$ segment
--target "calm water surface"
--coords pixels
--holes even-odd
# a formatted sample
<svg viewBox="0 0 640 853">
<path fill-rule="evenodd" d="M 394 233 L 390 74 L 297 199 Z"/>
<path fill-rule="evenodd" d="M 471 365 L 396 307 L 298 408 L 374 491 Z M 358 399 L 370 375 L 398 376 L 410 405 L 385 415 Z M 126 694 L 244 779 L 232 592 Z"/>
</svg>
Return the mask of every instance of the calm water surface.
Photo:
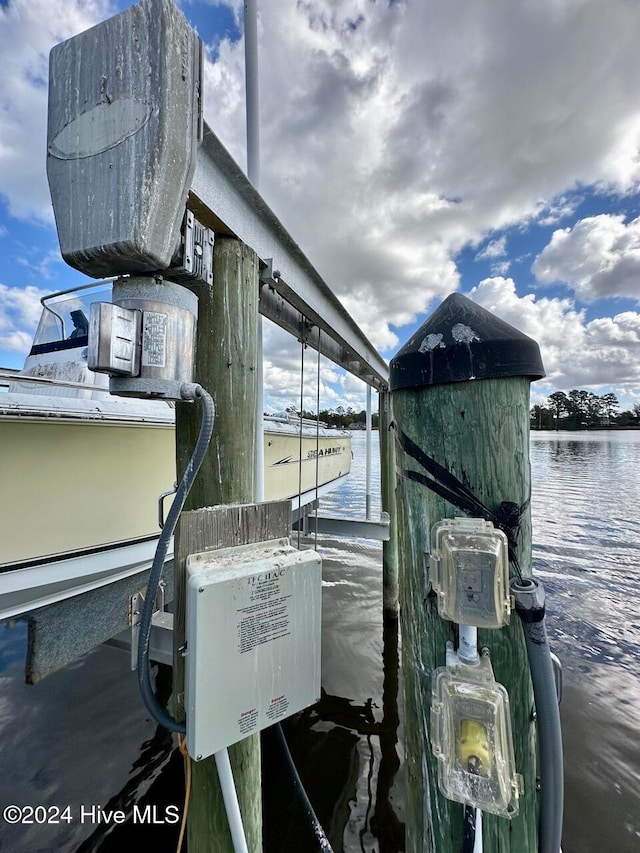
<svg viewBox="0 0 640 853">
<path fill-rule="evenodd" d="M 564 853 L 640 850 L 640 485 L 640 432 L 559 433 L 532 433 L 531 444 L 534 565 L 547 590 L 548 623 L 553 646 L 564 664 L 565 692 L 562 707 L 566 781 Z M 174 827 L 103 826 L 79 822 L 79 804 L 131 810 L 134 804 L 182 805 L 182 766 L 169 735 L 153 725 L 142 708 L 126 656 L 110 648 L 99 649 L 33 688 L 22 684 L 26 631 L 21 624 L 0 627 L 0 803 L 72 805 L 72 824 L 12 826 L 0 821 L 0 850 L 33 853 L 40 851 L 115 851 L 128 841 L 156 851 L 175 850 Z M 397 701 L 400 685 L 397 633 L 381 617 L 380 545 L 319 538 L 317 544 L 323 558 L 323 701 L 287 724 L 286 732 L 309 794 L 336 850 L 394 853 L 403 849 L 401 744 L 402 728 Z M 267 739 L 264 745 L 266 853 L 305 853 L 316 849 L 291 797 L 291 790 Z M 341 510 L 354 517 L 364 515 L 364 434 L 354 433 L 354 470 L 349 482 L 323 502 L 326 512 Z M 160 690 L 168 691 L 167 672 L 160 672 Z M 377 435 L 373 435 L 374 463 L 377 458 Z M 374 494 L 374 514 L 379 511 L 379 496 Z"/>
</svg>

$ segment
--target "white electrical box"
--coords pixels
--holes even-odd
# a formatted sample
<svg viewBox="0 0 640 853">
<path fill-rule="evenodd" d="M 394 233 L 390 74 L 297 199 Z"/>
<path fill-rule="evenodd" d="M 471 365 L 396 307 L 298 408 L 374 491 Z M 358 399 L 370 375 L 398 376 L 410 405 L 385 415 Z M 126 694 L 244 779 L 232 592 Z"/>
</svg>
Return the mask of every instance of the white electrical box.
<svg viewBox="0 0 640 853">
<path fill-rule="evenodd" d="M 321 560 L 315 551 L 297 551 L 284 539 L 190 555 L 187 560 L 187 637 L 185 699 L 188 752 L 194 759 L 200 760 L 317 702 L 320 698 L 321 596 Z"/>
</svg>

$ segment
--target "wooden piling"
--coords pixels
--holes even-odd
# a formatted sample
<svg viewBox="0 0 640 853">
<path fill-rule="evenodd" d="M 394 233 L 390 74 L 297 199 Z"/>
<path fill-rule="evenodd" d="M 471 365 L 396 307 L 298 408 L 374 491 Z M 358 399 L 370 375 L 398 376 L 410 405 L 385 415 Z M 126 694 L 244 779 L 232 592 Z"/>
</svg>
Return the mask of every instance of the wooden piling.
<svg viewBox="0 0 640 853">
<path fill-rule="evenodd" d="M 394 435 L 391 431 L 392 414 L 390 393 L 386 391 L 379 391 L 379 429 L 381 484 L 381 499 L 382 511 L 387 512 L 390 518 L 389 529 L 389 539 L 383 543 L 383 608 L 385 616 L 397 618 L 398 610 L 398 542 L 397 533 L 395 449 Z"/>
<path fill-rule="evenodd" d="M 391 362 L 392 403 L 396 427 L 471 490 L 494 513 L 504 500 L 527 506 L 530 493 L 529 441 L 529 379 L 543 375 L 542 366 L 526 364 L 530 353 L 511 370 L 502 363 L 504 340 L 492 349 L 477 328 L 487 317 L 498 320 L 458 295 L 447 300 Z M 445 664 L 445 644 L 450 639 L 457 648 L 457 626 L 440 618 L 428 580 L 430 529 L 440 519 L 465 515 L 429 489 L 402 476 L 403 470 L 411 469 L 426 474 L 418 463 L 398 447 L 397 509 L 398 521 L 407 780 L 406 824 L 408 853 L 456 853 L 462 848 L 463 806 L 444 798 L 438 789 L 437 766 L 429 740 L 432 672 Z M 520 797 L 519 814 L 511 820 L 483 813 L 484 850 L 493 852 L 532 853 L 537 850 L 537 821 L 534 708 L 525 645 L 519 620 L 513 615 L 508 628 L 478 631 L 478 647 L 489 647 L 495 678 L 509 692 L 517 771 L 524 777 L 524 794 Z M 531 546 L 530 512 L 526 508 L 522 517 L 517 552 L 523 574 L 530 574 Z M 504 327 L 519 336 L 519 332 L 497 320 L 504 336 Z"/>
<path fill-rule="evenodd" d="M 214 283 L 212 289 L 198 288 L 199 308 L 195 379 L 212 394 L 216 409 L 216 418 L 211 445 L 185 507 L 189 510 L 221 504 L 254 502 L 255 488 L 255 454 L 257 373 L 258 263 L 256 254 L 236 239 L 217 237 L 214 248 Z M 192 788 L 188 830 L 189 853 L 233 853 L 215 762 L 212 757 L 200 762 L 191 762 Z M 249 851 L 259 853 L 262 847 L 260 736 L 254 735 L 229 748 Z M 176 532 L 174 674 L 174 690 L 178 713 L 184 719 L 184 662 L 180 650 L 184 643 L 185 563 L 190 545 L 181 523 Z M 198 405 L 177 404 L 176 431 L 176 452 L 178 476 L 182 476 L 199 432 L 200 413 Z"/>
</svg>

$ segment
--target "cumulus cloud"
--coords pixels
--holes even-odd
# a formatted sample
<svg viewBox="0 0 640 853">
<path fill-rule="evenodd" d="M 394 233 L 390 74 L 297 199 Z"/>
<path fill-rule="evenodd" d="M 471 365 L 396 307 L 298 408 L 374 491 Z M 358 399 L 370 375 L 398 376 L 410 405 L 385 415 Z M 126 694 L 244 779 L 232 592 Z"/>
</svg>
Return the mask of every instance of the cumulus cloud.
<svg viewBox="0 0 640 853">
<path fill-rule="evenodd" d="M 471 298 L 538 342 L 547 376 L 541 383 L 534 383 L 533 391 L 539 394 L 542 386 L 545 394 L 573 388 L 596 388 L 614 383 L 631 397 L 640 382 L 640 314 L 632 311 L 586 321 L 585 311 L 577 309 L 570 298 L 537 298 L 534 294 L 518 297 L 513 279 L 495 277 L 484 280 L 468 294 Z"/>
<path fill-rule="evenodd" d="M 262 166 L 261 193 L 376 346 L 390 352 L 404 336 L 398 329 L 414 321 L 439 299 L 459 287 L 460 277 L 454 259 L 463 246 L 476 246 L 508 227 L 536 221 L 547 225 L 571 215 L 585 186 L 631 193 L 640 181 L 637 36 L 640 8 L 627 0 L 519 3 L 506 0 L 436 3 L 372 3 L 368 0 L 261 0 L 259 21 Z M 0 45 L 4 56 L 0 90 L 0 190 L 12 216 L 51 221 L 45 169 L 47 53 L 52 45 L 116 11 L 108 0 L 13 0 L 0 9 Z M 244 68 L 243 43 L 227 41 L 209 47 L 205 76 L 205 118 L 241 165 L 245 162 Z M 572 286 L 596 295 L 612 288 L 594 272 Z M 578 309 L 549 303 L 545 310 L 569 326 Z M 632 275 L 616 262 L 618 290 L 630 296 Z M 494 253 L 493 276 L 505 277 L 510 259 Z M 274 370 L 284 370 L 285 349 L 267 353 Z M 240 20 L 242 2 L 228 2 Z M 282 374 L 277 384 L 286 389 L 291 381 Z M 539 299 L 532 310 L 539 317 L 544 300 Z M 617 258 L 622 250 L 612 243 L 609 250 Z M 502 237 L 488 243 L 500 251 Z M 509 309 L 509 292 L 500 291 Z"/>
<path fill-rule="evenodd" d="M 30 347 L 42 308 L 39 300 L 47 293 L 33 286 L 22 288 L 8 286 L 0 283 L 0 348 L 13 352 L 26 352 Z"/>
<path fill-rule="evenodd" d="M 509 270 L 511 266 L 511 261 L 507 260 L 503 260 L 492 264 L 491 269 L 491 274 L 495 276 L 504 276 Z"/>
<path fill-rule="evenodd" d="M 553 199 L 549 202 L 541 201 L 539 205 L 539 209 L 535 218 L 540 225 L 545 226 L 551 226 L 557 224 L 562 220 L 572 217 L 582 201 L 582 197 L 577 195 L 563 196 Z"/>
<path fill-rule="evenodd" d="M 265 393 L 265 411 L 274 412 L 283 411 L 289 407 L 299 410 L 302 396 L 302 406 L 306 411 L 313 412 L 341 405 L 362 408 L 360 403 L 365 387 L 361 381 L 337 368 L 324 357 L 320 357 L 320 383 L 318 395 L 318 356 L 315 350 L 306 346 L 303 357 L 301 344 L 270 321 L 265 320 L 263 324 L 263 342 L 265 354 L 263 369 Z"/>
<path fill-rule="evenodd" d="M 55 265 L 64 263 L 59 248 L 55 248 L 48 251 L 45 255 L 35 263 L 27 258 L 20 256 L 16 258 L 17 263 L 36 273 L 40 279 L 51 279 L 53 274 L 51 268 Z"/>
<path fill-rule="evenodd" d="M 470 10 L 467 4 L 372 4 L 363 0 L 310 0 L 287 7 L 265 0 L 260 7 L 261 45 L 278 44 L 278 50 L 263 52 L 261 62 L 262 145 L 262 192 L 313 262 L 379 346 L 394 347 L 394 327 L 406 324 L 460 284 L 453 258 L 464 244 L 480 242 L 487 233 L 520 222 L 540 219 L 548 224 L 572 213 L 579 198 L 569 190 L 586 183 L 631 190 L 639 179 L 638 159 L 629 139 L 640 140 L 640 114 L 636 96 L 640 75 L 632 33 L 640 21 L 639 11 L 621 0 L 604 6 L 592 0 L 560 6 L 552 1 L 528 5 L 481 0 Z M 208 74 L 226 85 L 206 93 L 206 116 L 239 162 L 244 162 L 244 105 L 242 43 L 225 43 Z M 610 61 L 612 37 L 617 45 L 615 62 Z M 493 252 L 502 248 L 502 238 L 491 242 Z M 506 261 L 493 272 L 506 274 Z"/>
<path fill-rule="evenodd" d="M 477 253 L 475 259 L 479 260 L 500 258 L 506 256 L 506 235 L 504 235 L 498 239 L 490 241 L 483 250 Z"/>
<path fill-rule="evenodd" d="M 2 73 L 0 77 L 0 191 L 12 216 L 49 222 L 53 221 L 46 177 L 46 137 L 49 51 L 54 44 L 90 27 L 114 12 L 114 6 L 107 0 L 10 0 L 9 4 L 0 6 L 0 54 L 2 58 Z"/>
<path fill-rule="evenodd" d="M 558 230 L 553 233 L 551 240 L 534 262 L 533 271 L 540 282 L 566 282 L 581 299 L 588 301 L 604 297 L 640 297 L 640 217 L 626 224 L 624 215 L 601 214 L 578 221 L 573 227 Z"/>
</svg>

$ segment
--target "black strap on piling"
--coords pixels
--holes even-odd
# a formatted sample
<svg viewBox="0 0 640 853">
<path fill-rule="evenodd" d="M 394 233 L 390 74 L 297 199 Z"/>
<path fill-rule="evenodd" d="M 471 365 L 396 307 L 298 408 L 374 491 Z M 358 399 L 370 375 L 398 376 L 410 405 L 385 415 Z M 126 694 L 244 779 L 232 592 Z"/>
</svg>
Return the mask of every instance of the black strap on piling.
<svg viewBox="0 0 640 853">
<path fill-rule="evenodd" d="M 425 470 L 427 474 L 407 469 L 401 471 L 401 475 L 405 478 L 421 484 L 460 510 L 473 517 L 481 517 L 491 522 L 506 535 L 508 543 L 509 560 L 513 564 L 516 574 L 520 575 L 520 567 L 516 552 L 517 542 L 521 519 L 530 502 L 530 496 L 523 504 L 507 501 L 501 503 L 497 511 L 490 510 L 474 495 L 472 491 L 443 466 L 427 454 L 393 422 L 390 427 L 395 433 L 397 441 L 405 453 L 412 458 Z"/>
</svg>

